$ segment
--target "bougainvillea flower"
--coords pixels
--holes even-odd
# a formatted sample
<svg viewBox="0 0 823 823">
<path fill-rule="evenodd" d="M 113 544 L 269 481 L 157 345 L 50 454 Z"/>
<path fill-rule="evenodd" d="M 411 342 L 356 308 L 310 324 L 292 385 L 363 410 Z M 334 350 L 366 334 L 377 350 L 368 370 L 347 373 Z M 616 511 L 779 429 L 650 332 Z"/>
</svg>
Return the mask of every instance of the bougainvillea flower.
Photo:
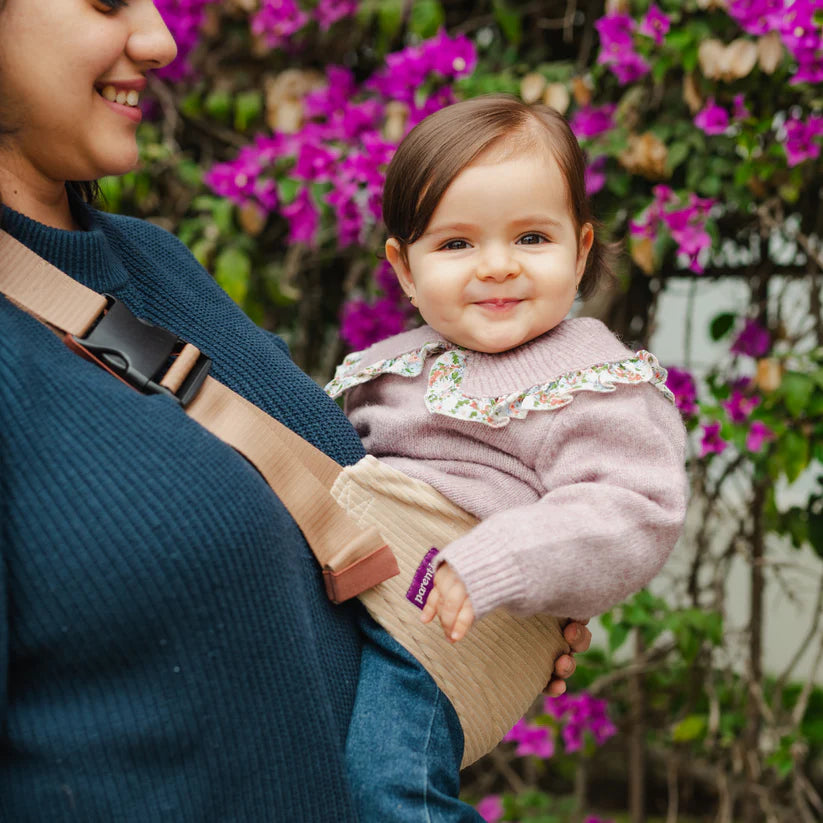
<svg viewBox="0 0 823 823">
<path fill-rule="evenodd" d="M 588 163 L 585 172 L 585 188 L 587 196 L 592 196 L 601 190 L 605 186 L 606 178 L 606 174 L 605 169 L 607 160 L 607 156 L 600 156 Z"/>
<path fill-rule="evenodd" d="M 748 395 L 736 389 L 732 393 L 729 399 L 722 404 L 732 422 L 741 423 L 748 419 L 751 413 L 761 402 L 761 398 L 755 395 Z"/>
<path fill-rule="evenodd" d="M 808 159 L 815 159 L 821 154 L 821 145 L 815 141 L 823 135 L 823 116 L 812 115 L 803 119 L 797 116 L 790 117 L 785 124 L 785 134 L 784 149 L 786 153 L 788 166 L 792 167 Z"/>
<path fill-rule="evenodd" d="M 669 19 L 656 4 L 652 3 L 645 17 L 641 22 L 638 31 L 644 35 L 653 38 L 659 46 L 663 41 L 670 28 L 671 24 Z"/>
<path fill-rule="evenodd" d="M 614 127 L 614 114 L 617 108 L 616 104 L 608 104 L 600 106 L 586 106 L 578 109 L 570 119 L 569 124 L 576 137 L 580 139 L 587 139 L 597 136 L 610 130 Z"/>
<path fill-rule="evenodd" d="M 405 329 L 408 317 L 393 299 L 381 298 L 373 302 L 361 299 L 352 300 L 343 305 L 341 324 L 341 336 L 345 342 L 355 350 L 361 350 L 385 338 L 399 333 Z"/>
<path fill-rule="evenodd" d="M 703 109 L 698 112 L 694 119 L 695 125 L 708 135 L 715 135 L 724 133 L 728 127 L 730 120 L 729 115 L 726 109 L 716 104 L 713 98 L 709 98 L 706 103 Z"/>
<path fill-rule="evenodd" d="M 753 421 L 746 438 L 746 449 L 751 452 L 755 453 L 760 451 L 765 443 L 774 439 L 774 433 L 766 424 L 758 420 Z"/>
<path fill-rule="evenodd" d="M 320 218 L 318 210 L 307 188 L 302 188 L 292 203 L 282 207 L 281 213 L 289 223 L 289 243 L 301 243 L 311 246 L 315 244 L 316 236 Z"/>
<path fill-rule="evenodd" d="M 733 101 L 733 110 L 732 115 L 735 120 L 744 120 L 750 117 L 751 114 L 745 103 L 745 95 L 741 93 L 734 96 Z"/>
<path fill-rule="evenodd" d="M 721 427 L 719 422 L 715 422 L 703 425 L 703 434 L 701 444 L 700 456 L 701 458 L 713 453 L 720 454 L 727 448 L 728 444 L 720 435 L 720 429 Z"/>
<path fill-rule="evenodd" d="M 310 18 L 293 0 L 262 0 L 259 10 L 252 16 L 250 26 L 252 33 L 261 38 L 266 45 L 271 48 L 277 48 L 288 42 L 289 38 L 306 25 Z"/>
<path fill-rule="evenodd" d="M 666 385 L 674 394 L 676 406 L 684 416 L 693 416 L 697 410 L 697 393 L 695 380 L 691 373 L 685 370 L 674 367 L 668 367 Z"/>
<path fill-rule="evenodd" d="M 343 18 L 352 16 L 357 12 L 358 4 L 357 0 L 319 0 L 314 12 L 314 16 L 322 30 L 328 30 L 334 23 Z"/>
<path fill-rule="evenodd" d="M 742 329 L 729 348 L 732 353 L 745 355 L 755 358 L 763 357 L 769 350 L 771 346 L 771 337 L 769 331 L 754 319 L 747 318 Z"/>
<path fill-rule="evenodd" d="M 518 744 L 514 754 L 518 756 L 536 756 L 545 759 L 551 758 L 554 753 L 554 740 L 550 728 L 529 723 L 522 718 L 515 725 L 502 739 L 506 742 L 514 742 Z"/>
<path fill-rule="evenodd" d="M 497 823 L 503 818 L 504 810 L 502 800 L 499 795 L 489 795 L 481 800 L 476 806 L 477 813 L 488 823 Z"/>
</svg>

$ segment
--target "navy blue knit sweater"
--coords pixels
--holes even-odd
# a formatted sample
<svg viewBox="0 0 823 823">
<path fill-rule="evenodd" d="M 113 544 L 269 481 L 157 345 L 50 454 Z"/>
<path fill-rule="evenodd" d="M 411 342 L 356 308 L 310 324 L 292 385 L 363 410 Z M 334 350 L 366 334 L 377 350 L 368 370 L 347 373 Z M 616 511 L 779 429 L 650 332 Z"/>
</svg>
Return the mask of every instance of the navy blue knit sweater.
<svg viewBox="0 0 823 823">
<path fill-rule="evenodd" d="M 342 763 L 342 747 L 356 683 L 359 654 L 353 607 L 332 607 L 325 598 L 315 562 L 298 529 L 264 481 L 246 461 L 191 420 L 167 397 L 141 395 L 72 353 L 45 327 L 0 297 L 0 821 L 11 823 L 192 821 L 345 821 L 353 819 Z M 6 208 L 1 226 L 79 282 L 122 299 L 136 314 L 176 332 L 213 358 L 212 374 L 345 464 L 362 456 L 360 443 L 335 404 L 289 360 L 283 341 L 252 324 L 174 237 L 148 223 L 105 214 L 74 204 L 87 231 L 67 232 L 46 228 Z"/>
</svg>

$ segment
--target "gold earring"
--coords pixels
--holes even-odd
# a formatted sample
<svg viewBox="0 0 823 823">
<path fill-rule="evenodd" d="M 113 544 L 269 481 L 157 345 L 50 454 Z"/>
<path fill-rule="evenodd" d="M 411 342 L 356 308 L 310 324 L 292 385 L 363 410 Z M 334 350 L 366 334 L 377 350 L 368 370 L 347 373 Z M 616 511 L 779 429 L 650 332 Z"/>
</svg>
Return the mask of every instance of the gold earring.
<svg viewBox="0 0 823 823">
<path fill-rule="evenodd" d="M 412 294 L 407 295 L 407 296 L 410 302 L 413 306 L 416 306 L 416 299 L 414 295 Z"/>
</svg>

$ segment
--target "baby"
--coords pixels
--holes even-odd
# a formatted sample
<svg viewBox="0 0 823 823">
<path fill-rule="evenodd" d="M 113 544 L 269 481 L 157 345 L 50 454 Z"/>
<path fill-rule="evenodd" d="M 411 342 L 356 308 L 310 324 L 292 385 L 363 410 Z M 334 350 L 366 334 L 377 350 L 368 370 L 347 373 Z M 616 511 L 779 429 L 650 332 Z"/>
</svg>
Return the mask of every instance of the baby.
<svg viewBox="0 0 823 823">
<path fill-rule="evenodd" d="M 677 540 L 685 513 L 684 428 L 664 382 L 666 373 L 648 351 L 631 352 L 595 318 L 565 319 L 577 296 L 588 297 L 611 275 L 585 195 L 585 164 L 581 149 L 564 119 L 556 111 L 500 95 L 464 101 L 433 114 L 408 133 L 387 172 L 383 211 L 389 238 L 384 249 L 403 289 L 427 324 L 347 357 L 326 390 L 334 397 L 345 392 L 346 411 L 369 453 L 413 478 L 424 481 L 482 521 L 474 529 L 441 549 L 432 564 L 436 571 L 421 619 L 438 618 L 449 640 L 460 641 L 476 622 L 498 607 L 523 616 L 542 613 L 583 618 L 602 612 L 644 586 L 659 571 Z M 351 779 L 363 821 L 480 821 L 476 812 L 457 798 L 463 737 L 453 708 L 418 662 L 384 631 L 368 621 L 360 687 L 346 749 Z"/>
</svg>

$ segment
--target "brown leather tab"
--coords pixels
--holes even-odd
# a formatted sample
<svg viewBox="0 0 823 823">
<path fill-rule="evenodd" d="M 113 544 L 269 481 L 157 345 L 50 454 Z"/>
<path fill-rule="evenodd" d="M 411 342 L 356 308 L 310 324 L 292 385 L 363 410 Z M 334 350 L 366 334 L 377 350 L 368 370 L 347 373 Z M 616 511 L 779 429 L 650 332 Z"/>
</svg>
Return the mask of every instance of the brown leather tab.
<svg viewBox="0 0 823 823">
<path fill-rule="evenodd" d="M 369 554 L 355 561 L 339 571 L 335 571 L 328 567 L 323 570 L 324 581 L 328 597 L 333 603 L 339 604 L 400 573 L 394 554 L 388 545 L 384 545 Z"/>
</svg>

